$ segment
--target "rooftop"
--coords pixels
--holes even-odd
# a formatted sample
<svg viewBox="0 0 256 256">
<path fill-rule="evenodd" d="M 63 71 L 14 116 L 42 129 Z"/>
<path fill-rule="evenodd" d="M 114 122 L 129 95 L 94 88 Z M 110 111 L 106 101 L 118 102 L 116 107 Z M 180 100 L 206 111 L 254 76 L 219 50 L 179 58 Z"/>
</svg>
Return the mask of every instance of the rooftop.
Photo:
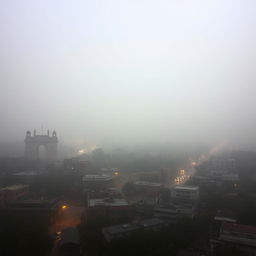
<svg viewBox="0 0 256 256">
<path fill-rule="evenodd" d="M 99 199 L 89 199 L 88 201 L 88 205 L 89 207 L 100 206 L 127 206 L 128 204 L 128 203 L 125 199 L 121 198 L 101 198 Z"/>
<path fill-rule="evenodd" d="M 229 223 L 224 223 L 221 228 L 219 239 L 225 241 L 225 242 L 229 242 L 237 244 L 243 244 L 241 245 L 256 247 L 256 226 L 243 225 L 239 224 Z"/>
<path fill-rule="evenodd" d="M 125 224 L 121 225 L 111 226 L 103 228 L 103 232 L 104 232 L 108 233 L 112 235 L 120 233 L 123 233 L 136 230 L 138 229 L 138 226 L 137 225 L 129 224 Z"/>
<path fill-rule="evenodd" d="M 191 190 L 195 191 L 199 190 L 199 187 L 197 186 L 180 186 L 178 185 L 173 188 L 176 190 Z"/>
<path fill-rule="evenodd" d="M 218 211 L 215 216 L 214 219 L 215 220 L 220 221 L 235 222 L 237 221 L 237 217 L 236 217 L 235 213 L 227 209 L 223 209 L 225 210 L 218 210 Z"/>
<path fill-rule="evenodd" d="M 239 175 L 237 174 L 226 174 L 222 176 L 222 179 L 228 181 L 239 181 L 240 179 Z"/>
<path fill-rule="evenodd" d="M 20 184 L 16 184 L 18 185 L 13 185 L 5 187 L 0 189 L 0 191 L 9 190 L 17 190 L 25 188 L 29 187 L 27 186 L 29 185 Z"/>
<path fill-rule="evenodd" d="M 114 178 L 110 175 L 104 174 L 88 174 L 83 176 L 83 181 L 108 181 L 113 179 Z"/>
<path fill-rule="evenodd" d="M 72 243 L 73 244 L 78 244 L 79 246 L 79 234 L 77 228 L 69 227 L 70 228 L 66 228 L 61 231 L 61 237 L 60 246 L 65 245 L 63 244 L 68 244 Z"/>
<path fill-rule="evenodd" d="M 160 187 L 163 185 L 160 183 L 153 182 L 143 181 L 138 181 L 134 182 L 135 185 L 144 186 L 156 187 Z"/>
<path fill-rule="evenodd" d="M 155 218 L 151 218 L 153 219 L 146 219 L 139 222 L 139 225 L 145 227 L 150 226 L 154 226 L 159 224 L 163 224 L 164 222 L 162 220 Z"/>
<path fill-rule="evenodd" d="M 142 229 L 148 227 L 164 224 L 164 221 L 161 220 L 156 218 L 151 218 L 153 219 L 147 219 L 137 222 L 132 222 L 127 224 L 111 226 L 103 228 L 103 232 L 104 232 L 108 233 L 112 235 L 120 233 L 125 233 L 131 231 Z"/>
<path fill-rule="evenodd" d="M 252 234 L 256 235 L 256 226 L 252 226 L 239 224 L 229 223 L 224 223 L 222 227 L 223 231 L 227 231 L 231 232 L 242 233 Z"/>
<path fill-rule="evenodd" d="M 56 199 L 37 198 L 39 199 L 25 199 L 16 201 L 10 205 L 13 208 L 50 208 L 55 208 L 58 206 L 59 202 L 59 200 L 55 198 Z"/>
<path fill-rule="evenodd" d="M 29 172 L 19 172 L 12 174 L 15 176 L 36 176 L 40 174 L 41 173 L 39 173 L 35 171 L 31 171 Z"/>
</svg>

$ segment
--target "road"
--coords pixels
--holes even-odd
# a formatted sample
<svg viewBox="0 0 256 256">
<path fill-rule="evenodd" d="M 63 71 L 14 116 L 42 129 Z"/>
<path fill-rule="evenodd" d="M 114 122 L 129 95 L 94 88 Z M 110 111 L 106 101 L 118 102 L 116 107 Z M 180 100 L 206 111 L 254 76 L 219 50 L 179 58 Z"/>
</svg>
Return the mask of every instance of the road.
<svg viewBox="0 0 256 256">
<path fill-rule="evenodd" d="M 52 237 L 56 238 L 56 232 L 59 232 L 64 229 L 70 227 L 76 227 L 80 224 L 83 211 L 84 211 L 84 207 L 77 206 L 75 203 L 69 202 L 65 202 L 65 205 L 63 202 L 61 205 L 56 216 L 54 221 L 50 227 L 49 228 L 49 233 Z M 58 246 L 60 239 L 55 239 L 54 242 L 52 250 L 50 255 L 53 256 L 57 256 L 58 254 Z M 65 206 L 67 207 L 62 207 Z"/>
</svg>

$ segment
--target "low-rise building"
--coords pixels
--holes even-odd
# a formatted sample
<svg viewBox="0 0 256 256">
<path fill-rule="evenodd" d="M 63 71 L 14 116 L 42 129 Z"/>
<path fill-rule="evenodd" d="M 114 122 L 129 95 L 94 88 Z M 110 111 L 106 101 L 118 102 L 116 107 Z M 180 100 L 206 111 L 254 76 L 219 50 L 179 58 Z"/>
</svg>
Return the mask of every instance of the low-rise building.
<svg viewBox="0 0 256 256">
<path fill-rule="evenodd" d="M 243 225 L 234 223 L 223 223 L 220 230 L 218 238 L 210 241 L 211 243 L 211 248 L 213 252 L 220 246 L 225 247 L 233 248 L 243 252 L 247 254 L 248 255 L 256 255 L 256 227 L 254 226 Z"/>
<path fill-rule="evenodd" d="M 153 215 L 155 205 L 158 203 L 160 197 L 148 196 L 144 198 L 143 199 L 138 201 L 135 206 L 136 208 L 136 214 L 140 216 L 145 218 L 152 217 Z"/>
<path fill-rule="evenodd" d="M 108 218 L 112 221 L 114 222 L 118 222 L 118 220 L 125 219 L 132 219 L 134 215 L 134 207 L 128 204 L 128 202 L 123 198 L 92 198 L 94 199 L 89 198 L 88 201 L 88 205 L 85 211 L 85 217 L 87 221 L 89 221 L 100 217 L 104 217 Z"/>
<path fill-rule="evenodd" d="M 25 195 L 29 192 L 29 187 L 28 185 L 20 184 L 16 184 L 18 185 L 13 185 L 5 187 L 0 189 L 0 207 L 6 207 L 12 202 Z"/>
<path fill-rule="evenodd" d="M 173 203 L 174 205 L 177 209 L 178 213 L 180 217 L 194 218 L 197 212 L 198 202 L 199 201 L 187 200 L 182 201 L 180 200 L 173 200 Z"/>
<path fill-rule="evenodd" d="M 112 186 L 113 182 L 113 177 L 112 175 L 102 174 L 86 174 L 85 176 L 84 174 L 82 181 L 83 181 L 84 189 L 88 191 L 91 190 L 99 190 L 106 189 Z"/>
<path fill-rule="evenodd" d="M 4 210 L 7 213 L 12 216 L 19 218 L 25 222 L 32 222 L 36 220 L 40 220 L 41 221 L 47 225 L 54 222 L 57 215 L 58 211 L 60 208 L 60 204 L 58 199 L 51 199 L 39 198 L 37 199 L 25 199 L 17 200 L 9 204 Z"/>
<path fill-rule="evenodd" d="M 91 168 L 89 160 L 89 156 L 88 155 L 84 155 L 79 157 L 68 158 L 64 159 L 63 163 L 64 167 L 65 170 L 71 172 L 79 172 L 84 173 L 88 172 Z"/>
<path fill-rule="evenodd" d="M 230 190 L 228 191 L 231 191 L 236 192 L 240 187 L 240 178 L 238 174 L 226 174 L 221 177 L 222 185 L 223 186 L 224 186 Z"/>
<path fill-rule="evenodd" d="M 20 184 L 27 184 L 31 185 L 35 183 L 39 177 L 43 175 L 42 173 L 35 171 L 30 171 L 26 172 L 17 172 L 13 174 L 12 175 L 11 179 L 13 183 Z"/>
<path fill-rule="evenodd" d="M 138 181 L 134 182 L 134 186 L 135 184 L 136 186 L 150 189 L 158 189 L 162 187 L 162 184 L 160 183 L 155 182 L 143 181 Z"/>
<path fill-rule="evenodd" d="M 226 209 L 222 210 L 218 210 L 214 218 L 214 221 L 220 222 L 222 223 L 227 222 L 231 223 L 235 223 L 237 222 L 237 218 L 235 214 L 231 211 Z"/>
<path fill-rule="evenodd" d="M 195 186 L 182 186 L 176 185 L 171 191 L 171 196 L 173 199 L 190 200 L 196 201 L 199 200 L 199 187 Z"/>
<path fill-rule="evenodd" d="M 131 236 L 132 235 L 136 232 L 141 231 L 146 231 L 148 230 L 153 231 L 157 231 L 161 229 L 166 226 L 167 226 L 166 222 L 156 218 L 151 218 L 153 219 L 146 219 L 141 221 L 137 221 L 126 224 L 111 226 L 103 228 L 102 231 L 105 239 L 109 242 L 115 239 L 119 239 Z"/>
<path fill-rule="evenodd" d="M 214 156 L 216 157 L 212 157 L 209 161 L 208 167 L 207 169 L 208 175 L 214 178 L 217 178 L 222 176 L 226 174 L 235 173 L 237 173 L 237 169 L 236 160 L 232 158 L 218 157 Z"/>
<path fill-rule="evenodd" d="M 177 220 L 184 217 L 189 218 L 194 218 L 194 217 L 196 214 L 197 209 L 197 205 L 193 202 L 184 202 L 174 201 L 166 205 L 157 205 L 154 209 L 154 217 L 160 218 L 165 220 L 169 222 L 169 223 L 173 223 L 177 222 Z"/>
<path fill-rule="evenodd" d="M 191 179 L 190 177 L 189 182 L 196 186 L 198 186 L 200 189 L 200 191 L 207 192 L 211 192 L 215 190 L 216 190 L 217 183 L 216 180 L 213 179 L 209 177 L 203 176 L 193 175 L 195 176 L 191 176 Z"/>
<path fill-rule="evenodd" d="M 162 190 L 163 186 L 161 183 L 145 181 L 137 181 L 132 184 L 134 184 L 134 188 L 136 192 L 136 193 L 141 194 L 145 194 L 143 195 L 148 196 L 159 197 L 160 195 L 160 191 Z"/>
<path fill-rule="evenodd" d="M 160 203 L 155 206 L 154 211 L 154 217 L 160 218 L 165 220 L 169 222 L 169 223 L 173 223 L 177 222 L 178 219 L 183 217 L 192 218 L 196 215 L 198 203 L 199 203 L 199 187 L 187 186 L 179 186 L 177 185 L 171 189 L 170 194 L 171 194 L 170 199 L 160 201 Z"/>
<path fill-rule="evenodd" d="M 171 204 L 163 206 L 159 206 L 161 205 L 155 207 L 154 210 L 154 217 L 161 219 L 169 223 L 176 223 L 178 219 L 179 215 L 178 209 L 175 205 Z"/>
<path fill-rule="evenodd" d="M 59 244 L 59 252 L 60 256 L 77 256 L 81 255 L 80 252 L 80 244 L 79 233 L 77 229 L 78 228 L 70 227 L 68 228 L 66 228 L 61 231 L 61 238 Z"/>
<path fill-rule="evenodd" d="M 222 227 L 221 227 L 219 239 L 222 241 L 238 244 L 249 246 L 253 246 L 256 250 L 256 227 L 247 225 L 236 224 L 232 223 L 223 223 Z"/>
<path fill-rule="evenodd" d="M 212 239 L 217 239 L 219 235 L 220 231 L 221 228 L 223 223 L 235 223 L 237 222 L 237 218 L 235 214 L 231 211 L 227 209 L 222 209 L 224 210 L 218 210 L 213 220 L 213 221 L 210 226 L 210 235 Z"/>
</svg>

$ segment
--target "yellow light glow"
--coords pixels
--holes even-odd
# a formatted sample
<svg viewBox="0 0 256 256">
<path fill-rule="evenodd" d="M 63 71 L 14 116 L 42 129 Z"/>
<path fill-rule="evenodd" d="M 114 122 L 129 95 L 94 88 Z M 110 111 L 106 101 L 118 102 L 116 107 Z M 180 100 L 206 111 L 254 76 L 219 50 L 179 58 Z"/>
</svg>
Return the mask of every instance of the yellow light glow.
<svg viewBox="0 0 256 256">
<path fill-rule="evenodd" d="M 86 152 L 84 151 L 86 150 L 82 149 L 77 152 L 80 154 L 84 154 Z"/>
<path fill-rule="evenodd" d="M 63 209 L 67 209 L 69 207 L 66 205 L 62 205 L 61 208 Z"/>
<path fill-rule="evenodd" d="M 119 175 L 119 172 L 115 171 L 117 172 L 114 172 L 114 175 L 117 176 Z"/>
</svg>

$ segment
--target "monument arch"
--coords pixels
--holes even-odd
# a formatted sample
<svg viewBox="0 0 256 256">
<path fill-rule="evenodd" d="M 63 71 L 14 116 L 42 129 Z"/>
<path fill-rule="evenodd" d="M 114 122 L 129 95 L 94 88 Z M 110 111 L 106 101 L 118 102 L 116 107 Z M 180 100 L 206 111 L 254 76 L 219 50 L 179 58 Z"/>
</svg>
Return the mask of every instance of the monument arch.
<svg viewBox="0 0 256 256">
<path fill-rule="evenodd" d="M 56 131 L 53 131 L 51 135 L 50 134 L 49 130 L 47 131 L 47 135 L 37 135 L 36 130 L 34 130 L 33 135 L 32 135 L 30 131 L 26 131 L 25 144 L 25 157 L 29 160 L 39 160 L 39 149 L 40 145 L 45 147 L 46 155 L 46 162 L 48 163 L 52 163 L 56 162 L 57 158 L 57 148 L 58 142 L 57 135 Z"/>
</svg>

